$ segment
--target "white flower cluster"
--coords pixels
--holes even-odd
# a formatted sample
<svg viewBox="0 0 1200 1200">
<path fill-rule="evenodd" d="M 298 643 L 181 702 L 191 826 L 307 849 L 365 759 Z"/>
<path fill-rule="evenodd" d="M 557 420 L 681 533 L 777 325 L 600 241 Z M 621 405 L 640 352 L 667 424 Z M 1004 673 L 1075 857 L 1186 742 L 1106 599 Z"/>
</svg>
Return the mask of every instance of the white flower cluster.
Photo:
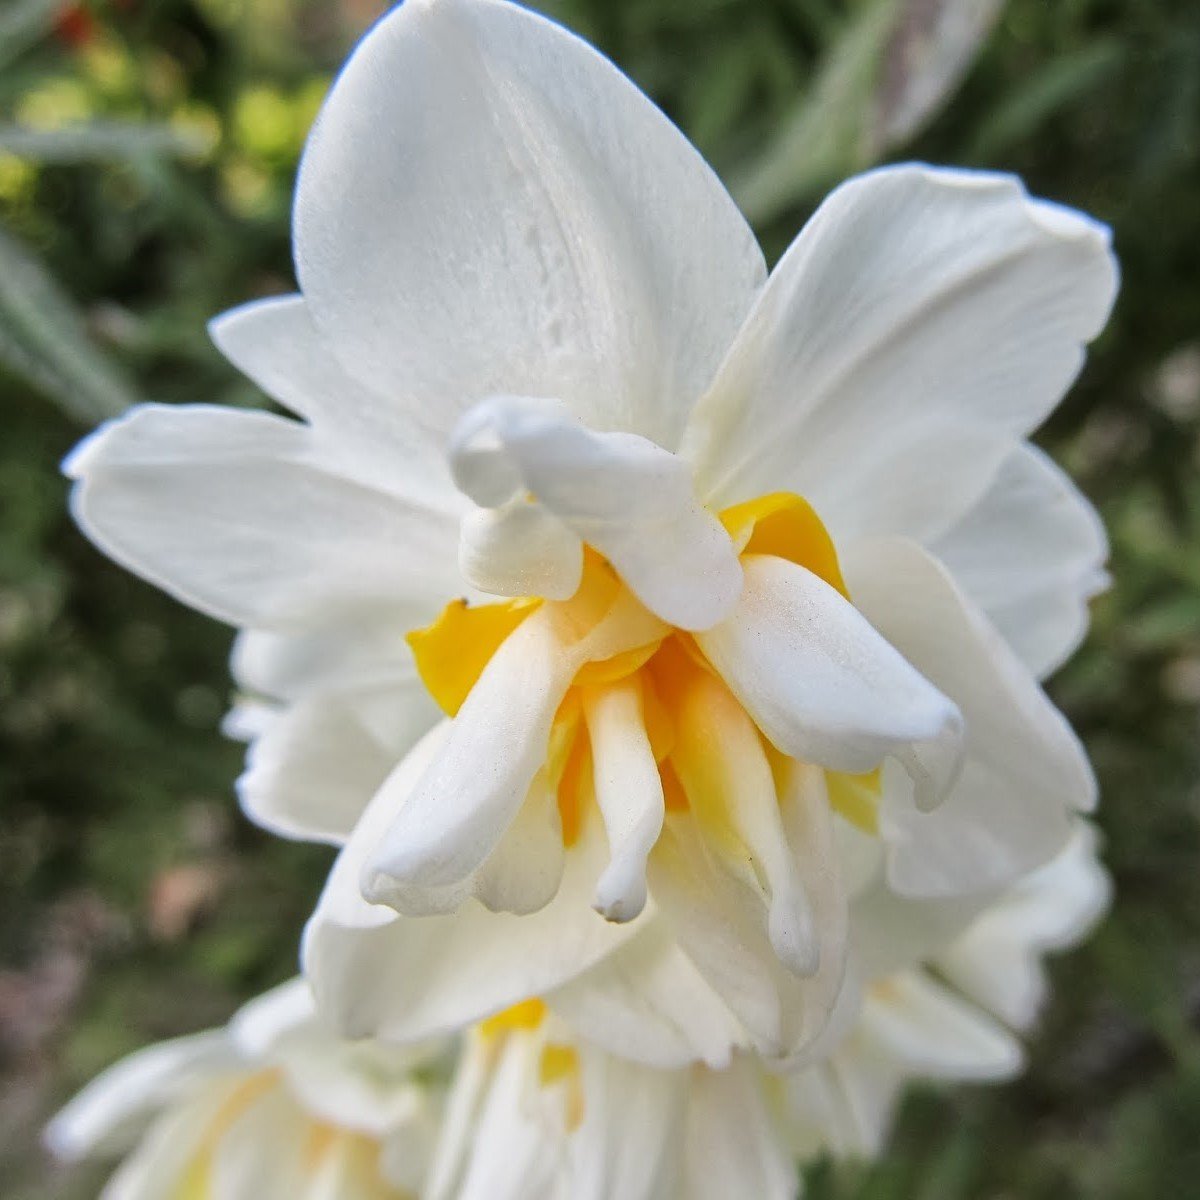
<svg viewBox="0 0 1200 1200">
<path fill-rule="evenodd" d="M 228 1029 L 146 1050 L 95 1081 L 51 1125 L 50 1144 L 65 1157 L 136 1145 L 106 1193 L 121 1200 L 416 1197 L 422 1200 L 791 1200 L 806 1156 L 878 1153 L 904 1082 L 1010 1077 L 1046 989 L 1040 956 L 1079 940 L 1107 905 L 1108 885 L 1087 823 L 1095 783 L 1081 746 L 1039 685 L 1084 636 L 1088 599 L 1104 585 L 1104 530 L 1073 484 L 1026 439 L 1064 395 L 1112 307 L 1118 275 L 1104 226 L 1030 196 L 1012 177 L 904 164 L 848 180 L 826 200 L 770 274 L 745 220 L 694 148 L 613 65 L 557 25 L 503 0 L 409 0 L 374 27 L 344 68 L 311 134 L 298 179 L 293 239 L 301 292 L 226 313 L 211 329 L 226 357 L 298 419 L 215 407 L 143 407 L 95 432 L 67 461 L 78 523 L 113 559 L 239 630 L 229 731 L 251 743 L 239 790 L 247 815 L 273 832 L 342 847 L 303 941 L 304 978 L 245 1008 Z"/>
</svg>

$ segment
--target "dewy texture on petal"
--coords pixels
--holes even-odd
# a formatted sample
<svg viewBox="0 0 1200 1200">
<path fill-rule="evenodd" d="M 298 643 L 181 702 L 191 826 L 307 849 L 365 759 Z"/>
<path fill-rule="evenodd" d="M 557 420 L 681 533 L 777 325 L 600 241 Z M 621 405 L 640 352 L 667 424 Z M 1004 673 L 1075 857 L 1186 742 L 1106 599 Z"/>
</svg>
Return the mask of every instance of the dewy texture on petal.
<svg viewBox="0 0 1200 1200">
<path fill-rule="evenodd" d="M 1083 362 L 1083 346 L 1102 329 L 1115 295 L 1117 274 L 1106 228 L 1081 214 L 1030 197 L 1012 176 L 907 165 L 878 169 L 845 182 L 828 197 L 777 265 L 709 392 L 696 407 L 684 451 L 696 464 L 700 494 L 719 507 L 782 488 L 803 494 L 818 509 L 839 544 L 848 536 L 893 533 L 924 539 L 944 531 L 984 489 L 1014 441 L 1039 425 L 1073 380 Z"/>
<path fill-rule="evenodd" d="M 727 616 L 742 587 L 742 574 L 731 539 L 716 517 L 697 502 L 688 463 L 642 437 L 627 433 L 593 433 L 560 401 L 497 396 L 476 405 L 460 421 L 449 446 L 449 457 L 455 481 L 476 503 L 493 509 L 507 504 L 504 519 L 527 523 L 530 505 L 561 522 L 576 538 L 574 549 L 564 542 L 560 552 L 571 557 L 555 575 L 567 584 L 561 594 L 543 593 L 557 599 L 567 599 L 579 585 L 583 542 L 605 557 L 641 602 L 668 623 L 686 629 L 705 629 Z M 503 572 L 498 578 L 487 571 L 490 563 L 473 543 L 460 560 L 477 566 L 477 574 L 468 580 L 485 591 L 505 592 L 505 579 L 537 572 L 537 557 L 549 548 L 539 537 L 522 546 L 513 538 L 500 560 Z M 526 573 L 513 569 L 513 553 L 531 562 Z"/>
<path fill-rule="evenodd" d="M 626 77 L 580 39 L 523 8 L 490 0 L 410 0 L 382 19 L 346 65 L 317 121 L 301 164 L 293 237 L 300 283 L 317 325 L 348 369 L 388 396 L 418 398 L 446 433 L 469 405 L 489 395 L 559 396 L 590 428 L 634 432 L 674 450 L 691 404 L 707 385 L 766 274 L 754 236 L 717 178 L 690 144 Z"/>
</svg>

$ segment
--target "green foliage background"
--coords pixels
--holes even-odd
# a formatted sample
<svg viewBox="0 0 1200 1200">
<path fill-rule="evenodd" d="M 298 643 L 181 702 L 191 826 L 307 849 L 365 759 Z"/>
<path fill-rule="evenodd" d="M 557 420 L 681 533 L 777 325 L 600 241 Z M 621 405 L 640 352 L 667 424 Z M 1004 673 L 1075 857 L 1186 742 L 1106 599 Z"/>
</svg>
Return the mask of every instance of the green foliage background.
<svg viewBox="0 0 1200 1200">
<path fill-rule="evenodd" d="M 292 176 L 304 133 L 334 69 L 375 12 L 370 0 L 123 0 L 74 7 L 44 0 L 7 0 L 0 8 L 0 1098 L 0 1176 L 13 1200 L 93 1195 L 102 1174 L 51 1169 L 36 1144 L 41 1120 L 99 1067 L 146 1041 L 222 1021 L 241 1000 L 293 971 L 297 933 L 328 867 L 328 852 L 266 839 L 238 817 L 231 789 L 241 750 L 220 738 L 229 634 L 105 562 L 72 528 L 58 461 L 90 424 L 133 400 L 261 402 L 207 344 L 205 319 L 237 301 L 290 288 L 287 219 Z M 877 1166 L 819 1163 L 808 1173 L 809 1195 L 823 1200 L 1182 1199 L 1200 1193 L 1200 813 L 1197 708 L 1200 692 L 1200 8 L 1186 0 L 565 0 L 543 6 L 603 48 L 667 109 L 735 188 L 774 258 L 830 183 L 877 160 L 906 157 L 1019 171 L 1036 192 L 1088 210 L 1112 224 L 1125 281 L 1115 318 L 1043 439 L 1100 507 L 1112 536 L 1114 589 L 1097 603 L 1091 640 L 1051 687 L 1085 737 L 1103 783 L 1102 826 L 1118 893 L 1113 915 L 1089 945 L 1053 964 L 1056 998 L 1030 1048 L 1030 1072 L 1011 1087 L 915 1093 L 904 1109 L 891 1153 Z M 912 120 L 915 95 L 939 100 Z"/>
</svg>

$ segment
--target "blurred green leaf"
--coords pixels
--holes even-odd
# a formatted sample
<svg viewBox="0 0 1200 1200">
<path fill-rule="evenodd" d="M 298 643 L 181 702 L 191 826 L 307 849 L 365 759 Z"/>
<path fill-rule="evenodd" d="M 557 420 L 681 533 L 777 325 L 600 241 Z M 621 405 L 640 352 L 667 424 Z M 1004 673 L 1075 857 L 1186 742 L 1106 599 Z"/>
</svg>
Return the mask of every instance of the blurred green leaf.
<svg viewBox="0 0 1200 1200">
<path fill-rule="evenodd" d="M 971 148 L 971 158 L 984 161 L 994 158 L 1016 143 L 1036 135 L 1039 127 L 1056 113 L 1104 84 L 1120 66 L 1125 50 L 1118 40 L 1099 40 L 1075 53 L 1049 63 L 1029 80 L 1025 86 L 983 121 Z"/>
<path fill-rule="evenodd" d="M 55 16 L 62 7 L 62 0 L 8 0 L 0 14 L 0 70 L 32 46 L 52 27 Z"/>
<path fill-rule="evenodd" d="M 178 128 L 162 123 L 99 121 L 48 130 L 37 130 L 11 123 L 0 123 L 0 151 L 46 164 L 78 163 L 156 157 L 199 157 L 211 149 L 210 141 L 198 131 Z"/>
<path fill-rule="evenodd" d="M 0 361 L 58 402 L 66 413 L 89 425 L 120 413 L 140 398 L 132 382 L 95 345 L 75 304 L 31 251 L 0 227 Z"/>
<path fill-rule="evenodd" d="M 817 189 L 872 164 L 919 132 L 954 90 L 993 28 L 1006 0 L 870 0 L 844 29 L 827 54 L 812 85 L 764 151 L 733 180 L 732 191 L 751 219 L 764 220 L 809 199 Z"/>
</svg>

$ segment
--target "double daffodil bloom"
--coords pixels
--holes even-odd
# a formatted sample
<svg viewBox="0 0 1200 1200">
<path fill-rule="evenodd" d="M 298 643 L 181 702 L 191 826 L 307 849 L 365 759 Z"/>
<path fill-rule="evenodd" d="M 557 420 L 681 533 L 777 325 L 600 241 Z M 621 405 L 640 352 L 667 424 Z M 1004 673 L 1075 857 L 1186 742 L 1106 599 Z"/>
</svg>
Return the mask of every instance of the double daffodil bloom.
<svg viewBox="0 0 1200 1200">
<path fill-rule="evenodd" d="M 1117 281 L 1107 230 L 1082 215 L 1029 197 L 1012 177 L 907 165 L 848 181 L 827 199 L 769 276 L 750 230 L 716 177 L 668 120 L 610 63 L 553 23 L 500 0 L 409 0 L 367 35 L 335 85 L 307 145 L 297 187 L 293 240 L 301 294 L 249 305 L 217 320 L 212 334 L 229 359 L 301 420 L 215 408 L 143 408 L 100 430 L 69 459 L 79 523 L 112 556 L 205 611 L 243 628 L 234 667 L 250 694 L 233 726 L 254 741 L 241 794 L 250 814 L 280 832 L 347 843 L 308 934 L 306 968 L 326 1008 L 347 1031 L 413 1038 L 468 1022 L 607 966 L 645 1006 L 665 1006 L 692 1056 L 725 1062 L 735 1046 L 792 1058 L 819 1037 L 843 987 L 850 902 L 839 846 L 849 829 L 877 845 L 892 894 L 916 901 L 989 897 L 1058 852 L 1095 789 L 1083 751 L 1036 681 L 1074 649 L 1102 575 L 1104 539 L 1093 512 L 1054 465 L 1024 441 L 1068 388 L 1111 307 Z"/>
<path fill-rule="evenodd" d="M 47 1126 L 46 1145 L 63 1160 L 125 1156 L 103 1193 L 104 1200 L 401 1200 L 421 1197 L 441 1124 L 444 1089 L 430 1081 L 439 1060 L 452 1065 L 452 1044 L 403 1048 L 341 1041 L 316 1019 L 308 986 L 295 980 L 247 1004 L 226 1028 L 161 1043 L 131 1055 L 97 1077 Z"/>
<path fill-rule="evenodd" d="M 428 1200 L 605 1200 L 723 1200 L 743 1194 L 761 1200 L 793 1200 L 797 1193 L 797 1162 L 819 1155 L 872 1156 L 884 1149 L 897 1099 L 910 1080 L 992 1082 L 1013 1076 L 1024 1060 L 1018 1033 L 1031 1027 L 1046 989 L 1040 956 L 1080 941 L 1107 906 L 1108 878 L 1095 856 L 1090 829 L 1080 828 L 1063 854 L 992 904 L 960 933 L 924 957 L 899 964 L 893 942 L 885 974 L 872 976 L 819 1066 L 775 1074 L 749 1056 L 738 1055 L 720 1070 L 697 1064 L 662 1070 L 610 1054 L 579 1038 L 555 1010 L 555 999 L 524 1001 L 476 1026 L 466 1037 L 429 1174 Z M 910 951 L 928 933 L 915 925 L 907 931 Z M 885 964 L 866 955 L 858 965 L 869 973 Z"/>
</svg>

